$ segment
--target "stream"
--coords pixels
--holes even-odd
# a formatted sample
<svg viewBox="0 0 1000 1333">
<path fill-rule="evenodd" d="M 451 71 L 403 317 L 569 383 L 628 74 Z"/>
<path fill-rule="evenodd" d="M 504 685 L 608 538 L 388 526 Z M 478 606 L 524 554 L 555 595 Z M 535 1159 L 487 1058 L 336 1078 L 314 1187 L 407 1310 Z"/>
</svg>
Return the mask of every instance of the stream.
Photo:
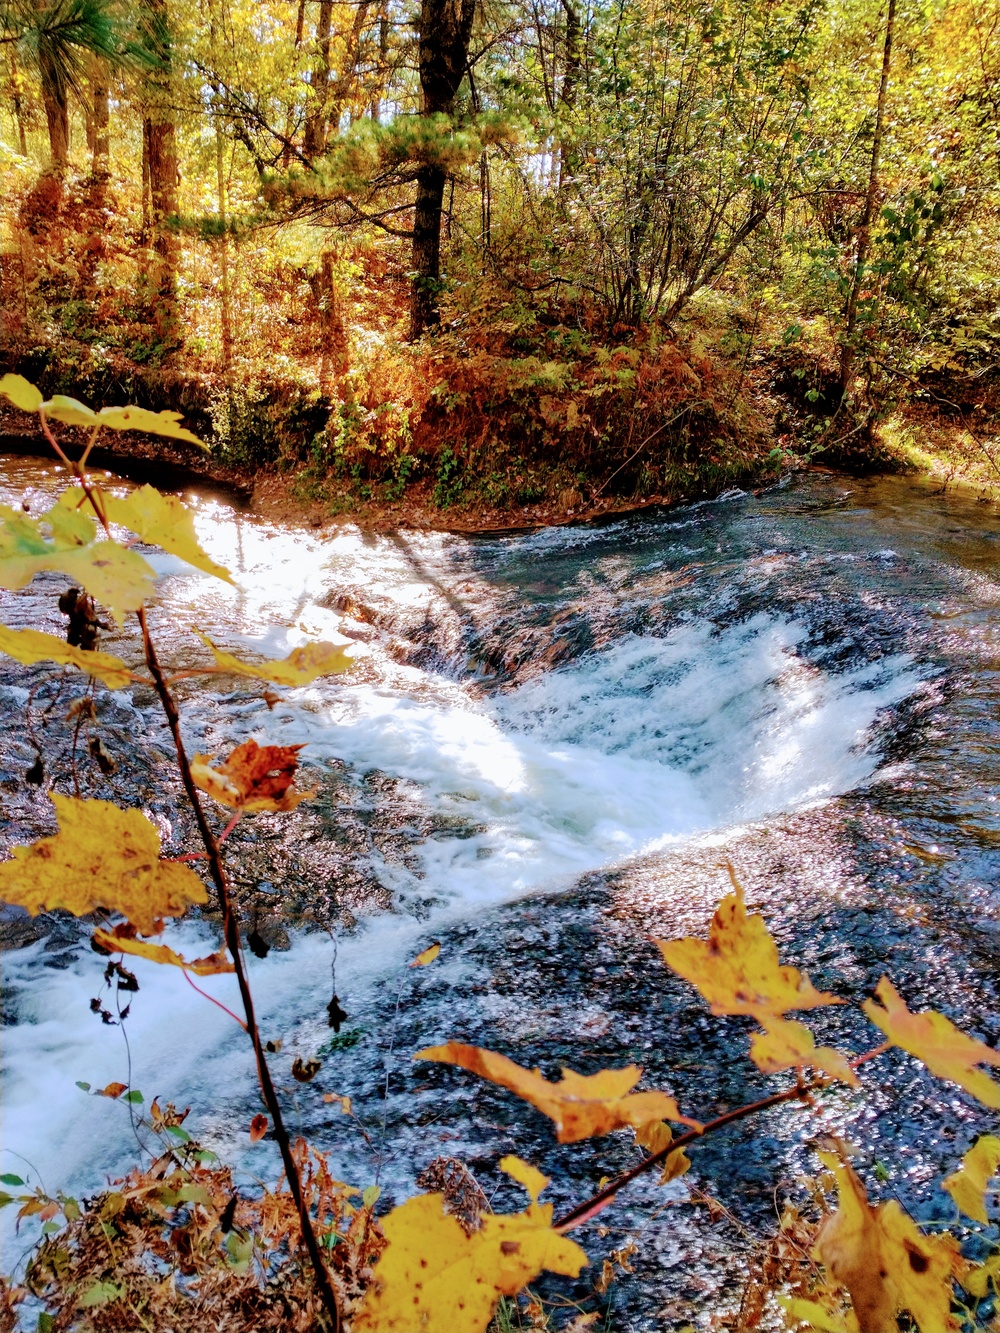
<svg viewBox="0 0 1000 1333">
<path fill-rule="evenodd" d="M 804 474 L 766 492 L 577 526 L 510 535 L 366 534 L 347 524 L 308 534 L 269 527 L 208 496 L 190 496 L 204 548 L 234 572 L 236 589 L 160 553 L 148 556 L 160 576 L 150 620 L 161 658 L 182 667 L 206 660 L 194 628 L 231 650 L 283 655 L 312 637 L 355 641 L 356 669 L 266 702 L 253 682 L 182 686 L 184 731 L 191 750 L 221 755 L 241 740 L 303 745 L 304 784 L 318 793 L 292 815 L 247 816 L 227 844 L 245 924 L 271 947 L 249 969 L 291 1127 L 329 1150 L 343 1180 L 382 1186 L 380 1208 L 402 1200 L 434 1157 L 460 1156 L 501 1211 L 523 1206 L 523 1194 L 496 1171 L 499 1157 L 515 1151 L 554 1177 L 546 1198 L 566 1207 L 639 1158 L 630 1133 L 560 1147 L 547 1120 L 509 1094 L 457 1069 L 411 1061 L 413 1051 L 451 1039 L 487 1046 L 546 1074 L 642 1064 L 645 1087 L 665 1088 L 701 1120 L 785 1085 L 746 1059 L 748 1021 L 713 1017 L 693 989 L 665 969 L 652 939 L 704 933 L 733 865 L 788 961 L 852 1004 L 806 1016 L 821 1040 L 861 1053 L 879 1040 L 856 1006 L 887 973 L 913 1009 L 935 1008 L 993 1047 L 1000 1041 L 1000 830 L 997 711 L 1000 692 L 1000 519 L 995 505 L 918 480 Z M 536 1284 L 568 1313 L 588 1297 L 605 1253 L 634 1237 L 639 1250 L 600 1305 L 615 1333 L 701 1326 L 738 1306 L 748 1255 L 817 1164 L 808 1142 L 826 1131 L 859 1145 L 858 1167 L 873 1197 L 898 1197 L 921 1223 L 954 1222 L 954 1208 L 938 1181 L 994 1116 L 896 1050 L 866 1069 L 862 1090 L 831 1090 L 818 1117 L 792 1104 L 739 1124 L 693 1149 L 690 1175 L 665 1187 L 645 1177 L 576 1235 L 594 1261 L 579 1280 Z M 274 1143 L 248 1144 L 247 1125 L 257 1110 L 250 1046 L 229 1017 L 192 990 L 178 970 L 134 960 L 140 986 L 125 1026 L 105 1026 L 90 1008 L 104 966 L 71 919 L 4 917 L 2 1170 L 68 1193 L 94 1192 L 138 1151 L 126 1107 L 75 1088 L 118 1081 L 191 1109 L 187 1127 L 252 1180 L 277 1176 Z M 115 773 L 74 752 L 68 711 L 82 684 L 0 659 L 0 771 L 6 847 L 53 831 L 47 781 L 141 806 L 157 820 L 168 856 L 193 848 L 166 732 L 150 691 L 97 692 L 92 728 Z M 0 593 L 4 621 L 64 634 L 59 575 L 43 575 L 22 593 Z M 0 458 L 0 499 L 43 509 L 66 476 L 40 459 Z M 190 952 L 216 948 L 218 930 L 209 916 L 170 927 L 167 941 Z M 28 1225 L 15 1238 L 7 1209 L 2 1240 L 8 1272 L 38 1234 Z M 139 667 L 140 643 L 129 623 L 100 644 Z M 293 1058 L 323 1061 L 307 1085 L 290 1077 Z M 224 976 L 199 984 L 232 1005 L 236 985 Z M 333 990 L 349 1016 L 338 1034 L 326 1022 Z M 430 967 L 406 966 L 433 939 L 443 947 Z M 357 1123 L 322 1097 L 350 1095 Z M 973 1257 L 986 1245 L 981 1229 L 963 1234 Z M 41 751 L 46 782 L 24 780 Z"/>
</svg>

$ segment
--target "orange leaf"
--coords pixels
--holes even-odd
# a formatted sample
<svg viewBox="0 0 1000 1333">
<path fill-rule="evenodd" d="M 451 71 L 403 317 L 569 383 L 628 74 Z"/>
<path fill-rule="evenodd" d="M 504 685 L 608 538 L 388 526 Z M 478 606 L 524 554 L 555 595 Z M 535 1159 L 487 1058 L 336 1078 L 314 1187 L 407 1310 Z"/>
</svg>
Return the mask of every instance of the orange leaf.
<svg viewBox="0 0 1000 1333">
<path fill-rule="evenodd" d="M 316 793 L 315 789 L 305 792 L 294 791 L 293 786 L 298 767 L 298 754 L 304 745 L 286 746 L 259 746 L 255 740 L 249 740 L 236 748 L 227 759 L 216 765 L 210 763 L 211 756 L 196 755 L 191 765 L 192 775 L 197 786 L 219 802 L 231 808 L 246 811 L 289 811 Z"/>
<path fill-rule="evenodd" d="M 667 965 L 695 986 L 710 1003 L 713 1014 L 751 1015 L 763 1023 L 767 1018 L 780 1017 L 785 1011 L 844 1003 L 832 994 L 817 991 L 795 967 L 780 965 L 777 946 L 760 915 L 747 915 L 742 888 L 730 870 L 735 890 L 722 901 L 713 917 L 707 941 L 692 937 L 670 942 L 656 940 Z"/>
<path fill-rule="evenodd" d="M 269 1127 L 269 1122 L 267 1117 L 262 1114 L 258 1114 L 253 1117 L 250 1125 L 249 1134 L 252 1143 L 259 1141 L 266 1133 Z"/>
<path fill-rule="evenodd" d="M 411 967 L 425 966 L 431 963 L 438 957 L 441 947 L 440 942 L 435 941 L 413 959 L 409 965 Z"/>
<path fill-rule="evenodd" d="M 98 946 L 110 953 L 121 952 L 143 957 L 158 963 L 174 965 L 201 976 L 234 972 L 234 966 L 223 950 L 202 958 L 188 960 L 165 945 L 152 943 L 137 939 L 135 928 L 127 923 L 109 931 L 99 928 L 95 929 L 93 939 Z"/>
<path fill-rule="evenodd" d="M 954 1081 L 991 1109 L 1000 1109 L 1000 1084 L 975 1066 L 986 1063 L 1000 1068 L 1000 1052 L 965 1034 L 940 1013 L 930 1010 L 917 1014 L 910 1011 L 887 977 L 882 976 L 875 991 L 884 1008 L 872 1000 L 865 1001 L 863 1008 L 868 1018 L 883 1031 L 892 1043 L 919 1059 L 938 1077 Z"/>
<path fill-rule="evenodd" d="M 440 1061 L 462 1067 L 512 1091 L 529 1102 L 554 1122 L 559 1142 L 567 1143 L 605 1134 L 627 1125 L 639 1127 L 652 1120 L 668 1119 L 699 1128 L 698 1123 L 681 1116 L 674 1098 L 657 1091 L 630 1093 L 643 1072 L 636 1066 L 584 1076 L 563 1068 L 563 1079 L 557 1083 L 548 1082 L 538 1070 L 529 1071 L 502 1055 L 461 1043 L 451 1042 L 444 1045 L 419 1051 L 414 1058 Z"/>
<path fill-rule="evenodd" d="M 96 1091 L 95 1095 L 98 1095 L 115 1099 L 119 1098 L 127 1089 L 128 1085 L 120 1082 L 111 1082 L 104 1089 Z"/>
</svg>

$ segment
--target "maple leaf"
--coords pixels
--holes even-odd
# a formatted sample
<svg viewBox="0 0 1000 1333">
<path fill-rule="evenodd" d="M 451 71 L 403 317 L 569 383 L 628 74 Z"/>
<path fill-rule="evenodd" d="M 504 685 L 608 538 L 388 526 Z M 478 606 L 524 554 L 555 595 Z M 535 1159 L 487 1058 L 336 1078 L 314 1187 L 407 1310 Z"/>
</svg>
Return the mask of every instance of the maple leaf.
<svg viewBox="0 0 1000 1333">
<path fill-rule="evenodd" d="M 379 1220 L 388 1243 L 351 1327 L 357 1333 L 484 1333 L 500 1295 L 514 1296 L 544 1270 L 576 1277 L 588 1261 L 583 1249 L 551 1228 L 553 1206 L 533 1203 L 524 1212 L 510 1215 L 483 1215 L 481 1228 L 468 1236 L 457 1219 L 443 1211 L 444 1195 L 430 1194 L 412 1198 Z"/>
<path fill-rule="evenodd" d="M 208 902 L 208 895 L 199 877 L 184 864 L 159 860 L 160 837 L 153 823 L 137 809 L 122 809 L 107 801 L 78 799 L 51 793 L 60 829 L 56 835 L 13 849 L 13 859 L 0 865 L 0 899 L 23 907 L 32 915 L 59 907 L 81 917 L 99 908 L 122 913 L 143 935 L 155 935 L 162 928 L 163 918 L 183 916 L 190 905 Z"/>
<path fill-rule="evenodd" d="M 831 1047 L 817 1047 L 813 1033 L 803 1024 L 794 1020 L 768 1018 L 764 1032 L 751 1033 L 750 1057 L 764 1073 L 773 1073 L 784 1069 L 809 1067 L 826 1073 L 853 1086 L 860 1085 L 857 1076 L 844 1055 Z"/>
<path fill-rule="evenodd" d="M 100 948 L 110 953 L 121 952 L 146 958 L 157 963 L 174 965 L 200 976 L 230 973 L 236 969 L 223 950 L 198 959 L 188 960 L 167 946 L 138 939 L 136 929 L 130 922 L 110 930 L 95 928 L 92 941 Z"/>
<path fill-rule="evenodd" d="M 98 679 L 109 688 L 115 690 L 124 688 L 135 678 L 122 660 L 115 656 L 103 652 L 87 650 L 67 644 L 65 640 L 44 632 L 30 629 L 16 630 L 0 625 L 0 651 L 20 662 L 29 665 L 42 661 L 52 661 L 58 664 L 71 665 Z"/>
<path fill-rule="evenodd" d="M 324 675 L 338 674 L 353 667 L 353 660 L 347 653 L 344 646 L 325 642 L 309 643 L 296 648 L 284 659 L 252 664 L 217 648 L 206 635 L 198 635 L 212 652 L 219 671 L 239 676 L 265 680 L 283 686 L 303 686 Z"/>
<path fill-rule="evenodd" d="M 173 411 L 155 412 L 134 406 L 103 408 L 97 412 L 75 399 L 64 395 L 55 395 L 50 399 L 36 405 L 50 418 L 64 424 L 91 427 L 105 427 L 117 430 L 137 430 L 145 433 L 188 441 L 206 449 L 205 445 L 192 433 L 179 425 L 181 414 Z"/>
<path fill-rule="evenodd" d="M 817 1237 L 816 1254 L 837 1282 L 848 1289 L 861 1333 L 895 1333 L 897 1312 L 907 1310 L 923 1333 L 939 1333 L 960 1327 L 950 1312 L 954 1279 L 960 1278 L 970 1266 L 961 1258 L 957 1241 L 950 1234 L 924 1236 L 895 1200 L 875 1208 L 869 1203 L 863 1184 L 850 1166 L 828 1152 L 818 1154 L 837 1179 L 838 1210 L 824 1222 Z"/>
<path fill-rule="evenodd" d="M 567 1143 L 605 1134 L 625 1126 L 639 1127 L 652 1120 L 668 1119 L 699 1128 L 699 1124 L 681 1115 L 674 1099 L 661 1091 L 631 1093 L 643 1070 L 635 1065 L 619 1070 L 605 1070 L 587 1077 L 563 1068 L 561 1082 L 551 1083 L 537 1070 L 529 1071 L 501 1054 L 456 1042 L 420 1051 L 413 1057 L 457 1065 L 513 1092 L 529 1102 L 554 1122 L 559 1142 Z"/>
<path fill-rule="evenodd" d="M 1000 1052 L 963 1033 L 943 1015 L 932 1010 L 912 1014 L 887 977 L 883 976 L 876 987 L 876 995 L 882 1002 L 882 1007 L 873 1000 L 865 1001 L 862 1007 L 867 1017 L 886 1034 L 890 1042 L 918 1058 L 937 1076 L 955 1082 L 984 1104 L 994 1109 L 1000 1109 L 1000 1085 L 983 1071 L 976 1068 L 980 1063 L 1000 1067 Z"/>
<path fill-rule="evenodd" d="M 1000 1166 L 1000 1138 L 993 1135 L 982 1135 L 963 1157 L 959 1169 L 942 1182 L 943 1188 L 948 1191 L 959 1209 L 967 1216 L 988 1226 L 990 1221 L 986 1206 L 985 1197 L 988 1184 Z"/>
<path fill-rule="evenodd" d="M 88 539 L 97 530 L 86 515 L 72 515 L 68 508 L 58 503 L 36 520 L 5 505 L 0 505 L 0 586 L 14 590 L 24 587 L 41 571 L 56 571 L 66 573 L 97 601 L 108 608 L 118 624 L 122 623 L 126 612 L 139 609 L 154 590 L 155 572 L 141 556 L 113 541 Z M 51 538 L 42 533 L 42 523 L 51 529 Z"/>
<path fill-rule="evenodd" d="M 646 1148 L 650 1155 L 658 1154 L 668 1148 L 673 1139 L 673 1133 L 669 1125 L 661 1120 L 653 1120 L 636 1128 L 635 1134 L 637 1143 Z M 664 1161 L 659 1184 L 665 1184 L 685 1174 L 692 1164 L 682 1148 L 670 1153 Z"/>
<path fill-rule="evenodd" d="M 221 804 L 244 811 L 289 811 L 315 794 L 315 789 L 303 792 L 293 790 L 293 784 L 298 768 L 298 753 L 305 746 L 260 746 L 252 738 L 238 746 L 226 760 L 216 765 L 211 764 L 211 756 L 196 754 L 191 764 L 192 776 L 197 786 Z"/>
<path fill-rule="evenodd" d="M 692 936 L 676 941 L 656 941 L 667 965 L 697 988 L 718 1015 L 751 1015 L 763 1023 L 770 1018 L 780 1018 L 786 1011 L 844 1003 L 830 993 L 820 992 L 794 967 L 780 965 L 777 946 L 760 915 L 747 915 L 742 889 L 733 876 L 735 891 L 722 901 L 713 916 L 707 941 Z"/>
<path fill-rule="evenodd" d="M 0 377 L 0 392 L 16 407 L 23 411 L 34 413 L 38 410 L 42 403 L 42 394 L 37 388 L 22 376 L 15 374 L 8 373 Z"/>
<path fill-rule="evenodd" d="M 143 541 L 157 546 L 205 572 L 233 584 L 233 579 L 227 569 L 210 558 L 198 543 L 192 511 L 176 496 L 163 495 L 152 486 L 144 485 L 122 498 L 96 489 L 108 521 L 127 528 Z"/>
</svg>

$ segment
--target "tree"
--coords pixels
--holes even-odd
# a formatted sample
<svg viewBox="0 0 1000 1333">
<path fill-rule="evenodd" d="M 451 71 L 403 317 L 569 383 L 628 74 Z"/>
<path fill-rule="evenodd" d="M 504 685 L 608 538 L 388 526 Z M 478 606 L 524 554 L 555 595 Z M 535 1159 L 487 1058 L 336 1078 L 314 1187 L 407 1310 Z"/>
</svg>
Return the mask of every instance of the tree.
<svg viewBox="0 0 1000 1333">
<path fill-rule="evenodd" d="M 456 95 L 467 69 L 469 46 L 476 7 L 475 0 L 422 0 L 420 14 L 419 69 L 422 98 L 422 116 L 426 119 L 452 114 Z M 447 173 L 440 161 L 427 160 L 418 168 L 413 220 L 410 337 L 414 339 L 439 320 L 440 254 L 442 212 Z"/>
</svg>

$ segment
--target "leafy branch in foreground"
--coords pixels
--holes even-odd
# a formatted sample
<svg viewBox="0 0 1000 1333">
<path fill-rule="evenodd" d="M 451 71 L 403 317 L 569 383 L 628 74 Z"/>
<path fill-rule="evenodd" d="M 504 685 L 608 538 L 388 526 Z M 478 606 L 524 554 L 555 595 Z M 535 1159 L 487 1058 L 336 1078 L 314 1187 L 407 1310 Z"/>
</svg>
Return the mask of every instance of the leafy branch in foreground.
<svg viewBox="0 0 1000 1333">
<path fill-rule="evenodd" d="M 258 1024 L 222 848 L 236 821 L 257 811 L 290 812 L 314 793 L 296 788 L 301 747 L 244 742 L 223 758 L 186 753 L 174 682 L 221 673 L 291 688 L 346 669 L 351 660 L 338 644 L 305 644 L 282 662 L 247 663 L 201 635 L 212 662 L 171 674 L 158 657 L 146 605 L 156 579 L 151 565 L 112 530 L 121 527 L 219 579 L 232 579 L 200 546 L 189 510 L 146 486 L 122 498 L 99 486 L 58 447 L 47 419 L 90 426 L 89 448 L 103 426 L 177 436 L 177 416 L 124 407 L 95 413 L 70 399 L 48 400 L 17 376 L 4 376 L 0 393 L 25 410 L 37 411 L 43 430 L 76 478 L 49 509 L 35 516 L 0 506 L 0 587 L 22 589 L 40 572 L 69 575 L 120 624 L 134 612 L 141 636 L 143 669 L 89 646 L 34 630 L 0 629 L 0 650 L 29 665 L 44 661 L 80 671 L 110 688 L 153 687 L 173 738 L 179 775 L 197 827 L 202 849 L 178 860 L 163 859 L 156 826 L 138 809 L 51 792 L 59 831 L 20 848 L 0 868 L 0 895 L 32 913 L 57 909 L 98 918 L 92 943 L 107 959 L 105 981 L 129 992 L 139 985 L 123 961 L 134 956 L 183 969 L 187 977 L 233 973 L 254 1055 L 264 1110 L 250 1124 L 251 1143 L 272 1131 L 282 1158 L 286 1186 L 243 1197 L 229 1172 L 194 1143 L 177 1113 L 154 1102 L 145 1124 L 163 1147 L 151 1165 L 86 1203 L 36 1191 L 0 1197 L 42 1223 L 43 1238 L 27 1269 L 28 1288 L 47 1303 L 50 1331 L 220 1327 L 231 1333 L 268 1328 L 351 1330 L 355 1333 L 483 1333 L 500 1301 L 516 1298 L 544 1271 L 576 1278 L 589 1260 L 568 1234 L 609 1205 L 638 1176 L 658 1168 L 667 1182 L 690 1168 L 685 1150 L 734 1124 L 790 1101 L 815 1110 L 838 1084 L 864 1093 L 861 1071 L 896 1045 L 991 1108 L 1000 1107 L 1000 1086 L 981 1066 L 1000 1066 L 1000 1055 L 935 1012 L 912 1013 L 886 977 L 861 1008 L 884 1040 L 860 1055 L 817 1044 L 812 1028 L 788 1014 L 845 1004 L 843 998 L 818 990 L 795 968 L 784 964 L 761 916 L 748 913 L 739 880 L 715 912 L 706 938 L 657 942 L 666 965 L 697 988 L 715 1013 L 754 1019 L 749 1056 L 763 1074 L 792 1073 L 794 1081 L 767 1096 L 702 1122 L 682 1111 L 670 1091 L 637 1088 L 643 1071 L 636 1065 L 584 1074 L 565 1069 L 556 1083 L 496 1052 L 452 1041 L 419 1052 L 417 1058 L 462 1067 L 514 1093 L 548 1117 L 561 1144 L 630 1130 L 648 1155 L 558 1218 L 538 1197 L 549 1181 L 537 1168 L 510 1156 L 498 1163 L 531 1197 L 524 1211 L 495 1216 L 475 1190 L 460 1209 L 447 1188 L 421 1194 L 376 1217 L 377 1190 L 359 1193 L 338 1182 L 325 1157 L 288 1134 Z M 962 1257 L 956 1236 L 923 1232 L 895 1201 L 873 1205 L 839 1142 L 819 1153 L 838 1203 L 812 1232 L 812 1268 L 781 1298 L 789 1324 L 842 1333 L 889 1333 L 905 1311 L 924 1333 L 974 1326 L 978 1311 L 959 1297 L 959 1286 L 977 1303 L 1000 1285 L 1000 1254 L 974 1266 Z M 207 887 L 191 863 L 207 869 L 222 917 L 222 948 L 189 960 L 157 938 L 169 922 L 210 901 Z M 1000 1162 L 1000 1140 L 985 1135 L 943 1184 L 966 1217 L 986 1221 L 988 1185 Z M 96 1093 L 138 1107 L 142 1094 L 112 1083 Z M 19 1292 L 0 1286 L 0 1314 L 13 1311 Z M 411 965 L 433 964 L 442 947 L 435 941 Z M 307 1081 L 315 1071 L 299 1064 L 294 1077 Z M 351 1099 L 329 1095 L 350 1116 Z M 219 828 L 212 806 L 222 807 L 226 822 Z"/>
</svg>

